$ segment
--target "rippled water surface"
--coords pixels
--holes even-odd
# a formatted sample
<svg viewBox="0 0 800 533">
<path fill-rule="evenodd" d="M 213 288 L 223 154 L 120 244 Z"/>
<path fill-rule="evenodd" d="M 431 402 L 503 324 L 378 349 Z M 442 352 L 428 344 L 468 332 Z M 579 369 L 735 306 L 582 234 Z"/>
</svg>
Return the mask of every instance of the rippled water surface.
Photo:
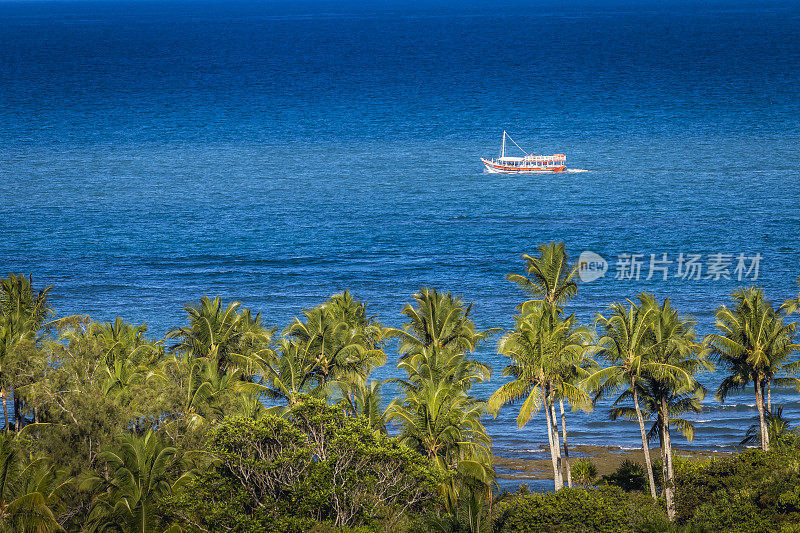
<svg viewBox="0 0 800 533">
<path fill-rule="evenodd" d="M 628 2 L 509 3 L 489 7 L 480 2 L 248 2 L 0 2 L 0 272 L 31 272 L 39 283 L 54 284 L 53 301 L 60 314 L 81 312 L 106 321 L 120 314 L 160 335 L 183 320 L 181 307 L 206 293 L 241 300 L 279 325 L 335 292 L 350 288 L 387 325 L 400 325 L 400 307 L 425 284 L 451 290 L 474 302 L 479 327 L 508 326 L 521 295 L 503 276 L 522 269 L 521 254 L 548 240 L 564 240 L 573 254 L 589 249 L 608 259 L 611 267 L 605 278 L 583 285 L 570 308 L 586 321 L 610 303 L 649 289 L 697 317 L 701 334 L 711 332 L 712 312 L 740 282 L 735 280 L 645 280 L 650 254 L 762 254 L 758 281 L 776 302 L 796 294 L 800 148 L 800 11 L 794 2 L 683 2 L 675 4 Z M 503 128 L 530 152 L 567 154 L 569 167 L 589 172 L 524 176 L 483 174 L 478 157 L 496 156 Z M 720 405 L 708 398 L 692 447 L 728 446 L 739 441 L 756 413 L 747 393 Z M 499 454 L 537 458 L 547 438 L 540 419 L 518 431 L 511 407 L 487 424 Z M 626 422 L 609 423 L 604 404 L 592 414 L 575 414 L 569 419 L 572 443 L 636 445 L 639 428 Z M 616 260 L 623 253 L 645 254 L 641 280 L 613 280 Z M 502 360 L 491 341 L 476 354 L 496 369 L 492 382 L 476 389 L 484 397 L 501 382 Z M 775 394 L 790 419 L 800 420 L 800 403 L 793 392 Z M 396 376 L 392 357 L 378 377 Z M 715 373 L 703 380 L 713 390 L 720 379 Z"/>
</svg>

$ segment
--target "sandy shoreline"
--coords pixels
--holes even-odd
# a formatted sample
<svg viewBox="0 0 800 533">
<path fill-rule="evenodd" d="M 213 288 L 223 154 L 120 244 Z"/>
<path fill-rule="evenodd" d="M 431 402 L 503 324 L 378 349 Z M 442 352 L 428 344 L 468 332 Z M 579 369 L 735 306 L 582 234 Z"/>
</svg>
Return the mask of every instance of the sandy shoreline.
<svg viewBox="0 0 800 533">
<path fill-rule="evenodd" d="M 570 447 L 571 456 L 569 462 L 573 462 L 578 458 L 588 457 L 595 465 L 599 475 L 609 474 L 616 470 L 623 461 L 627 458 L 644 465 L 644 455 L 642 449 L 630 450 L 612 446 L 595 446 L 578 445 Z M 499 470 L 497 477 L 503 479 L 524 481 L 532 480 L 553 479 L 552 461 L 548 457 L 544 459 L 522 459 L 494 456 L 494 466 Z M 732 451 L 686 450 L 673 447 L 673 453 L 680 457 L 699 459 L 708 459 L 731 456 Z M 651 448 L 651 457 L 654 462 L 661 457 L 660 447 Z"/>
</svg>

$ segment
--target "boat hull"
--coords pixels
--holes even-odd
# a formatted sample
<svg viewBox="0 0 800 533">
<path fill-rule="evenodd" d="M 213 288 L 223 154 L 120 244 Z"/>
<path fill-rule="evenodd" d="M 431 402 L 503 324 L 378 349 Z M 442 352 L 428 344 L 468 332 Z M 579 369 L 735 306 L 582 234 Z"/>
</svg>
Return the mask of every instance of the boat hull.
<svg viewBox="0 0 800 533">
<path fill-rule="evenodd" d="M 512 174 L 528 174 L 552 172 L 562 172 L 566 170 L 566 166 L 564 165 L 541 167 L 534 166 L 522 167 L 515 167 L 500 165 L 491 161 L 482 158 L 481 160 L 489 173 Z"/>
</svg>

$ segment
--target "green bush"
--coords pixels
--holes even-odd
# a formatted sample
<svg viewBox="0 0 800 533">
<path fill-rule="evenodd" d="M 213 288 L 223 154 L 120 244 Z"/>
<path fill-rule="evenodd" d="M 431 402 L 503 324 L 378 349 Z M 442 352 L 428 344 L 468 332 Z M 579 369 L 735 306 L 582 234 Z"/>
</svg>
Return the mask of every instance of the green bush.
<svg viewBox="0 0 800 533">
<path fill-rule="evenodd" d="M 676 478 L 676 507 L 678 522 L 695 526 L 710 532 L 790 531 L 789 527 L 800 522 L 800 453 L 795 449 L 783 448 L 765 453 L 760 450 L 750 450 L 724 458 L 714 460 L 696 467 L 679 469 Z"/>
<path fill-rule="evenodd" d="M 438 468 L 426 458 L 400 444 L 399 440 L 373 431 L 365 419 L 347 417 L 338 407 L 307 397 L 285 418 L 266 415 L 254 420 L 242 417 L 228 418 L 210 433 L 207 446 L 209 455 L 214 458 L 213 467 L 187 485 L 179 494 L 166 501 L 164 507 L 183 526 L 205 530 L 300 532 L 316 526 L 320 532 L 333 527 L 350 528 L 396 523 L 404 512 L 424 511 L 432 502 L 438 502 L 436 488 L 441 479 Z"/>
<path fill-rule="evenodd" d="M 658 523 L 662 525 L 668 523 L 665 514 L 661 507 L 648 496 L 634 493 L 629 494 L 617 487 L 607 486 L 594 489 L 563 489 L 555 493 L 532 494 L 518 498 L 505 504 L 496 522 L 496 528 L 503 532 L 537 533 L 544 532 L 565 533 L 616 532 L 637 531 L 645 524 Z"/>
</svg>

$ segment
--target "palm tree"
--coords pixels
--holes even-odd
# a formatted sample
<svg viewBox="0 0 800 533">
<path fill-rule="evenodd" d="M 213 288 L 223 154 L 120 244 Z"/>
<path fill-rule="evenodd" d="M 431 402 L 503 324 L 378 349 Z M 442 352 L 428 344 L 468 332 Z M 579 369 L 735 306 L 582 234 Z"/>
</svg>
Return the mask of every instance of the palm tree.
<svg viewBox="0 0 800 533">
<path fill-rule="evenodd" d="M 782 371 L 795 372 L 800 368 L 800 362 L 785 364 L 790 355 L 800 348 L 793 341 L 797 323 L 784 324 L 783 317 L 774 310 L 760 288 L 752 287 L 738 290 L 733 295 L 734 305 L 731 309 L 723 305 L 718 308 L 716 314 L 716 327 L 722 333 L 707 335 L 706 340 L 714 357 L 730 374 L 723 379 L 716 393 L 717 398 L 723 402 L 730 392 L 743 389 L 752 382 L 754 388 L 761 432 L 761 448 L 769 450 L 769 435 L 765 415 L 771 411 L 771 385 L 792 386 L 800 390 L 800 380 L 794 377 L 778 376 Z"/>
<path fill-rule="evenodd" d="M 796 298 L 792 298 L 788 299 L 781 305 L 780 310 L 784 311 L 788 315 L 800 312 L 800 293 Z M 800 276 L 797 279 L 797 283 L 800 287 Z"/>
<path fill-rule="evenodd" d="M 532 256 L 524 253 L 523 258 L 526 262 L 526 275 L 509 274 L 505 277 L 510 281 L 515 283 L 527 294 L 534 299 L 522 303 L 519 307 L 522 315 L 527 313 L 527 306 L 545 303 L 554 315 L 563 312 L 562 306 L 577 294 L 577 284 L 575 278 L 578 271 L 577 265 L 570 263 L 564 242 L 552 242 L 538 246 L 538 255 Z M 562 427 L 566 474 L 568 486 L 572 487 L 568 455 L 566 423 L 563 397 L 559 397 L 559 404 L 561 415 Z M 555 422 L 556 419 L 554 405 L 550 405 L 550 415 Z M 577 376 L 572 375 L 573 382 Z"/>
<path fill-rule="evenodd" d="M 800 437 L 797 432 L 797 428 L 792 428 L 789 420 L 783 416 L 783 406 L 778 406 L 773 411 L 766 414 L 766 419 L 769 438 L 771 445 L 778 444 L 779 446 L 789 444 L 796 446 Z M 749 445 L 754 443 L 760 441 L 760 429 L 758 424 L 753 424 L 748 429 L 744 439 L 739 443 L 742 445 Z"/>
<path fill-rule="evenodd" d="M 577 285 L 574 279 L 577 273 L 577 265 L 570 264 L 564 242 L 556 243 L 552 242 L 538 246 L 539 255 L 532 256 L 524 253 L 523 258 L 526 262 L 526 276 L 517 274 L 509 274 L 505 277 L 510 281 L 515 283 L 527 294 L 532 296 L 534 300 L 542 300 L 551 304 L 562 305 L 577 294 Z"/>
<path fill-rule="evenodd" d="M 19 451 L 19 447 L 13 438 L 0 435 L 0 530 L 36 533 L 63 531 L 56 518 L 56 513 L 61 504 L 61 498 L 71 480 L 66 479 L 61 472 L 57 472 L 49 460 L 42 457 L 27 457 Z"/>
<path fill-rule="evenodd" d="M 557 345 L 556 358 L 561 362 L 554 389 L 559 401 L 562 434 L 563 440 L 564 467 L 566 471 L 567 487 L 572 488 L 571 466 L 569 459 L 568 436 L 564 404 L 565 400 L 569 402 L 573 410 L 591 411 L 593 407 L 591 400 L 582 387 L 582 382 L 597 366 L 596 362 L 587 355 L 592 349 L 590 343 L 594 337 L 594 332 L 582 326 L 576 326 L 576 318 L 572 315 L 565 320 L 566 328 Z"/>
<path fill-rule="evenodd" d="M 587 349 L 588 331 L 583 328 L 576 328 L 574 317 L 563 318 L 554 312 L 552 304 L 545 303 L 525 306 L 526 314 L 517 316 L 515 329 L 504 336 L 499 342 L 498 352 L 511 358 L 511 362 L 504 370 L 504 375 L 511 376 L 513 380 L 502 385 L 488 400 L 488 410 L 496 415 L 502 405 L 523 399 L 517 419 L 518 426 L 523 427 L 543 406 L 554 473 L 555 490 L 563 488 L 562 457 L 555 410 L 555 401 L 566 399 L 575 407 L 586 408 L 590 404 L 588 395 L 575 384 L 575 376 L 583 376 L 583 358 Z M 562 427 L 566 438 L 566 429 L 562 418 Z"/>
<path fill-rule="evenodd" d="M 407 379 L 396 379 L 390 380 L 412 390 L 427 381 L 439 382 L 443 381 L 453 385 L 466 393 L 470 391 L 474 383 L 486 381 L 491 376 L 491 369 L 486 365 L 470 358 L 464 353 L 433 345 L 424 347 L 411 358 L 407 354 L 401 357 L 397 367 L 407 373 Z"/>
<path fill-rule="evenodd" d="M 595 402 L 606 395 L 625 387 L 630 392 L 639 425 L 652 499 L 657 499 L 648 442 L 639 400 L 639 389 L 637 381 L 648 375 L 665 375 L 664 366 L 652 360 L 654 344 L 651 325 L 655 311 L 653 306 L 642 303 L 638 305 L 628 299 L 630 306 L 627 310 L 621 303 L 615 303 L 609 307 L 610 312 L 608 316 L 598 315 L 597 321 L 605 333 L 598 342 L 600 353 L 613 365 L 597 371 L 586 379 L 585 386 L 590 390 L 595 390 Z"/>
<path fill-rule="evenodd" d="M 110 473 L 108 480 L 98 475 L 89 475 L 83 480 L 82 487 L 100 494 L 94 499 L 87 526 L 88 531 L 103 531 L 113 529 L 144 532 L 164 527 L 156 510 L 157 503 L 160 498 L 171 493 L 174 485 L 187 474 L 180 476 L 178 472 L 179 454 L 177 449 L 163 444 L 156 433 L 148 431 L 142 436 L 131 434 L 121 436 L 116 446 L 108 447 L 97 457 L 109 467 Z"/>
<path fill-rule="evenodd" d="M 579 486 L 586 488 L 593 484 L 597 478 L 598 474 L 596 466 L 591 460 L 586 458 L 577 460 L 573 466 L 573 475 Z"/>
<path fill-rule="evenodd" d="M 660 305 L 652 295 L 642 293 L 640 297 L 643 305 L 647 305 L 655 311 L 651 316 L 652 343 L 651 361 L 660 365 L 657 370 L 657 375 L 647 375 L 645 388 L 658 404 L 655 408 L 660 425 L 658 429 L 662 452 L 664 475 L 664 492 L 668 514 L 671 520 L 675 518 L 674 497 L 674 471 L 670 430 L 671 415 L 682 410 L 690 411 L 699 410 L 700 402 L 705 394 L 705 389 L 694 379 L 697 372 L 703 370 L 711 370 L 711 366 L 706 359 L 701 344 L 697 342 L 693 319 L 680 316 L 677 310 L 672 307 L 668 297 Z M 688 422 L 681 420 L 676 423 L 679 427 L 689 428 Z"/>
<path fill-rule="evenodd" d="M 700 413 L 702 408 L 701 403 L 705 390 L 698 382 L 694 388 L 678 394 L 673 382 L 666 380 L 660 380 L 649 376 L 637 381 L 637 393 L 643 418 L 648 421 L 653 419 L 653 424 L 647 433 L 648 439 L 658 438 L 661 451 L 663 484 L 662 491 L 665 497 L 669 517 L 673 520 L 675 515 L 674 498 L 674 465 L 672 459 L 672 450 L 670 426 L 679 430 L 688 441 L 692 442 L 695 432 L 694 425 L 688 420 L 681 417 L 684 413 Z M 615 401 L 609 413 L 612 420 L 623 418 L 633 421 L 638 420 L 636 409 L 621 405 L 632 400 L 633 394 L 631 390 L 625 390 Z"/>
<path fill-rule="evenodd" d="M 384 329 L 374 318 L 367 315 L 365 304 L 352 298 L 348 291 L 334 296 L 321 305 L 303 312 L 303 320 L 297 319 L 287 328 L 285 335 L 305 353 L 311 363 L 310 372 L 321 386 L 325 387 L 329 382 L 356 382 L 363 381 L 373 368 L 384 363 L 386 358 L 383 348 Z"/>
<path fill-rule="evenodd" d="M 278 356 L 274 361 L 260 361 L 259 366 L 261 379 L 259 383 L 261 392 L 268 400 L 285 402 L 289 406 L 296 404 L 301 394 L 308 393 L 314 396 L 327 396 L 326 388 L 318 386 L 312 373 L 313 363 L 304 347 L 287 339 L 280 339 L 277 350 Z"/>
<path fill-rule="evenodd" d="M 353 416 L 361 416 L 366 418 L 369 422 L 370 427 L 374 430 L 383 433 L 387 432 L 386 427 L 387 411 L 381 407 L 381 402 L 382 398 L 381 389 L 384 382 L 373 380 L 367 383 L 351 383 L 343 386 L 342 401 L 347 411 Z"/>
<path fill-rule="evenodd" d="M 171 330 L 165 338 L 179 340 L 169 349 L 183 353 L 193 358 L 212 357 L 217 360 L 223 371 L 241 364 L 243 359 L 253 354 L 269 350 L 273 331 L 264 325 L 260 314 L 253 315 L 248 308 L 240 313 L 241 302 L 231 302 L 224 309 L 219 297 L 213 299 L 203 296 L 198 306 L 191 305 L 184 307 L 188 317 L 189 325 Z"/>
<path fill-rule="evenodd" d="M 405 391 L 403 400 L 396 400 L 389 406 L 387 416 L 390 420 L 398 420 L 402 427 L 400 438 L 410 447 L 427 456 L 444 470 L 452 468 L 464 457 L 487 452 L 490 441 L 480 420 L 484 410 L 483 403 L 465 394 L 460 388 L 446 382 L 425 381 L 417 389 Z"/>
<path fill-rule="evenodd" d="M 414 295 L 416 306 L 406 305 L 401 312 L 409 319 L 402 329 L 388 330 L 389 335 L 399 337 L 400 360 L 398 367 L 407 373 L 406 379 L 390 380 L 400 385 L 404 395 L 392 402 L 387 410 L 387 419 L 399 421 L 401 428 L 401 438 L 410 446 L 431 458 L 443 469 L 456 473 L 441 489 L 448 503 L 448 508 L 452 508 L 465 488 L 473 482 L 488 488 L 494 475 L 491 465 L 490 440 L 481 421 L 486 405 L 469 394 L 473 384 L 489 377 L 491 369 L 466 355 L 494 330 L 479 331 L 470 317 L 472 306 L 448 292 L 443 293 L 425 288 Z"/>
<path fill-rule="evenodd" d="M 433 348 L 437 350 L 444 350 L 452 354 L 463 354 L 473 352 L 478 344 L 498 330 L 494 329 L 478 331 L 471 318 L 472 304 L 465 304 L 460 297 L 453 295 L 449 292 L 441 293 L 431 288 L 423 288 L 413 296 L 416 306 L 407 303 L 401 312 L 408 319 L 402 330 L 391 328 L 386 332 L 390 336 L 398 337 L 400 341 L 399 349 L 402 359 L 409 360 L 409 364 L 417 366 L 417 357 L 424 357 L 424 348 Z"/>
<path fill-rule="evenodd" d="M 82 333 L 87 337 L 86 341 L 101 358 L 104 363 L 105 376 L 102 388 L 104 395 L 119 396 L 122 403 L 130 401 L 131 388 L 136 384 L 144 382 L 152 372 L 163 355 L 163 346 L 161 341 L 154 342 L 143 335 L 148 331 L 144 324 L 137 326 L 126 323 L 121 317 L 117 317 L 113 323 L 91 323 L 86 331 Z"/>
</svg>

